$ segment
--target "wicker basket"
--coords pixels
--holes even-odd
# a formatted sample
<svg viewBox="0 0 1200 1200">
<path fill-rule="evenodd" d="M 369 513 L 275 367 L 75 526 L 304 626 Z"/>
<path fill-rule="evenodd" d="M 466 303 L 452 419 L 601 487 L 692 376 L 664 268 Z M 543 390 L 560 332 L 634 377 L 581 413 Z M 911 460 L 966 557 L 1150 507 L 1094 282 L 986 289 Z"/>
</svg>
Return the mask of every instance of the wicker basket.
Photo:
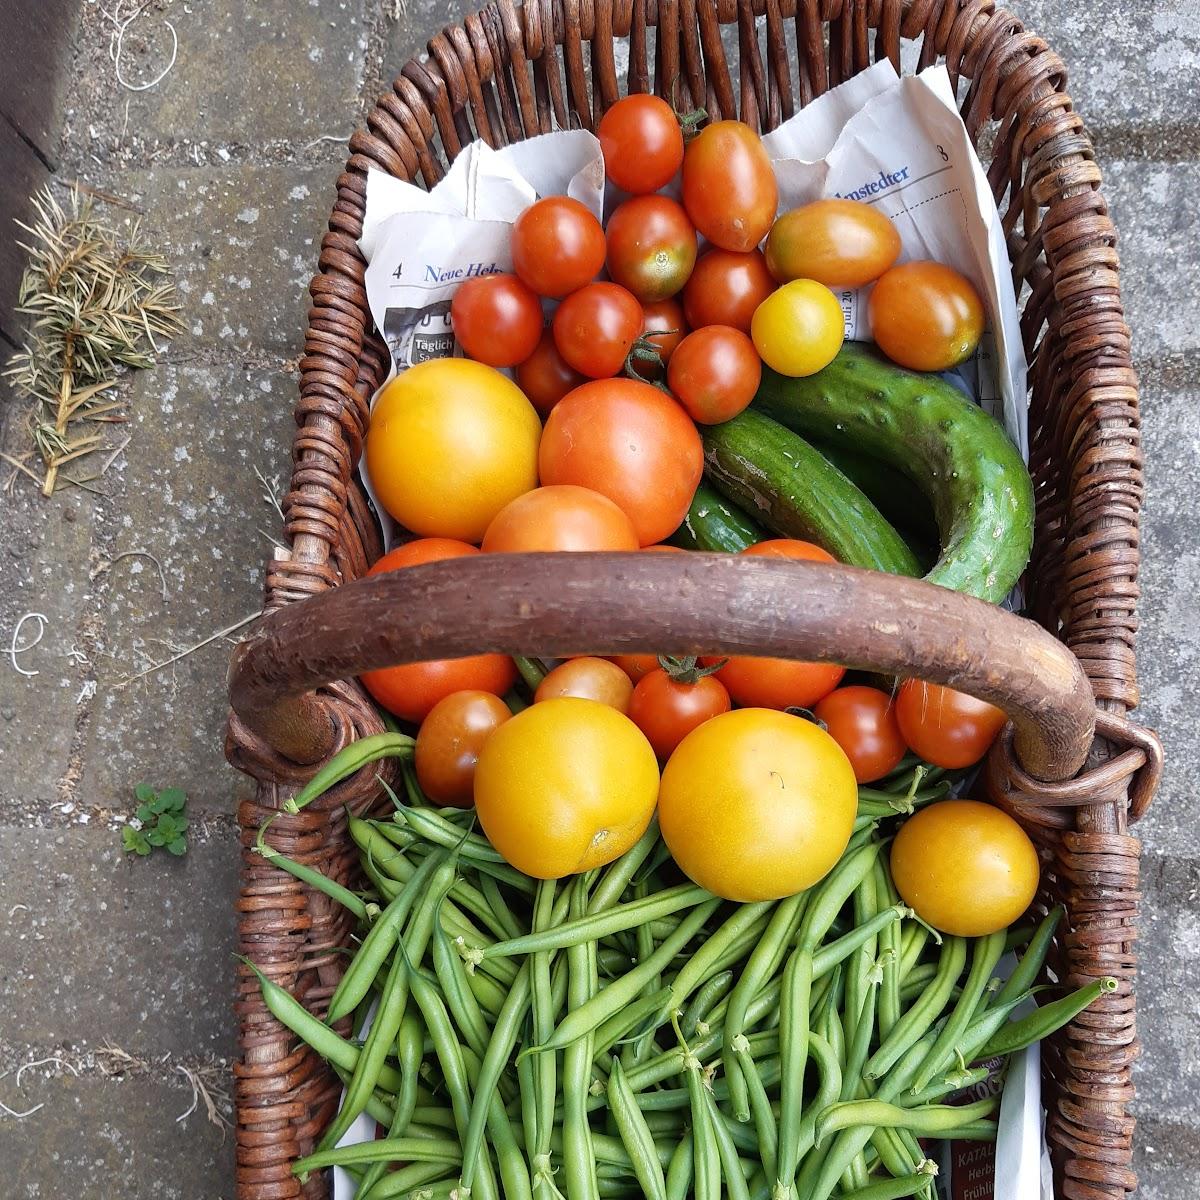
<svg viewBox="0 0 1200 1200">
<path fill-rule="evenodd" d="M 344 915 L 252 852 L 254 833 L 332 752 L 381 728 L 378 715 L 352 678 L 365 667 L 490 649 L 516 653 L 641 650 L 773 653 L 940 679 L 1003 704 L 1014 721 L 988 761 L 989 791 L 1027 824 L 1044 853 L 1043 904 L 1062 901 L 1069 911 L 1051 966 L 1072 983 L 1114 974 L 1121 986 L 1063 1031 L 1043 1057 L 1059 1194 L 1072 1200 L 1110 1200 L 1133 1191 L 1130 1067 L 1137 1052 L 1134 1023 L 1139 843 L 1127 830 L 1148 805 L 1162 765 L 1157 741 L 1124 718 L 1137 701 L 1133 653 L 1141 480 L 1136 382 L 1119 294 L 1115 240 L 1091 144 L 1067 94 L 1062 60 L 992 0 L 590 0 L 501 0 L 432 38 L 427 62 L 410 61 L 352 138 L 311 291 L 285 528 L 288 546 L 269 563 L 265 622 L 234 658 L 228 757 L 259 782 L 256 801 L 242 804 L 243 858 L 239 948 L 318 1013 L 338 980 L 350 931 Z M 358 247 L 369 167 L 432 186 L 462 147 L 478 135 L 495 146 L 576 122 L 588 128 L 623 91 L 673 90 L 673 102 L 770 129 L 819 94 L 886 55 L 899 68 L 901 39 L 920 40 L 920 67 L 945 60 L 970 134 L 994 139 L 989 179 L 1003 213 L 1031 369 L 1030 429 L 1038 524 L 1026 591 L 1037 625 L 922 583 L 839 567 L 683 556 L 556 555 L 462 560 L 354 583 L 381 552 L 379 529 L 355 476 L 372 394 L 386 372 L 387 352 L 370 321 Z M 237 1067 L 237 1197 L 247 1200 L 324 1194 L 319 1176 L 302 1188 L 289 1171 L 331 1118 L 341 1085 L 264 1010 L 254 979 L 242 974 L 237 1005 L 242 1055 Z M 343 782 L 306 811 L 276 817 L 271 840 L 289 855 L 345 880 L 357 869 L 343 814 L 377 803 L 374 767 Z M 728 62 L 720 27 L 737 23 L 738 63 Z M 627 79 L 618 80 L 617 43 L 628 47 Z"/>
</svg>

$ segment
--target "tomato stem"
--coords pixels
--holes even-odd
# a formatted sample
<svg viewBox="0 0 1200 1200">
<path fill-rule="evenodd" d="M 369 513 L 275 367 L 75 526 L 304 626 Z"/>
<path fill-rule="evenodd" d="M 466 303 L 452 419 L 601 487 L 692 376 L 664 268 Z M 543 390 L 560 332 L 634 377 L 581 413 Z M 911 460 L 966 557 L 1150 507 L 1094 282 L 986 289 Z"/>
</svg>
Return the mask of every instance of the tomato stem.
<svg viewBox="0 0 1200 1200">
<path fill-rule="evenodd" d="M 647 377 L 638 372 L 636 364 L 640 362 L 653 365 L 661 370 L 665 365 L 660 347 L 645 336 L 641 336 L 632 345 L 623 365 L 622 373 L 632 379 L 642 382 L 648 382 L 670 395 L 668 388 L 660 379 Z M 655 336 L 678 333 L 678 330 L 655 330 Z"/>
<path fill-rule="evenodd" d="M 658 662 L 660 666 L 674 682 L 690 685 L 697 683 L 700 679 L 713 674 L 726 665 L 729 659 L 723 658 L 706 666 L 701 666 L 696 656 L 679 657 L 659 655 Z"/>
</svg>

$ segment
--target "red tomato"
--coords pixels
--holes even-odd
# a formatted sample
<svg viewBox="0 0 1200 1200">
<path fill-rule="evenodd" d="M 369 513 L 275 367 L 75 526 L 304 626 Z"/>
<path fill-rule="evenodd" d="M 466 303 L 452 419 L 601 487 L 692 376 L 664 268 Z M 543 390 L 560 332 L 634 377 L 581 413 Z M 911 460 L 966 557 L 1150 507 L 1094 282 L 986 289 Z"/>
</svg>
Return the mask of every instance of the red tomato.
<svg viewBox="0 0 1200 1200">
<path fill-rule="evenodd" d="M 480 750 L 493 731 L 511 717 L 510 710 L 500 698 L 488 692 L 467 690 L 455 692 L 439 701 L 423 721 L 417 735 L 414 752 L 414 764 L 419 785 L 426 796 L 435 804 L 465 808 L 472 807 L 474 776 Z"/>
<path fill-rule="evenodd" d="M 773 168 L 759 136 L 747 125 L 739 121 L 723 120 L 708 126 L 686 146 L 682 175 L 683 204 L 697 229 L 715 245 L 724 249 L 742 252 L 753 250 L 766 235 L 775 219 L 778 200 L 778 192 Z"/>
<path fill-rule="evenodd" d="M 541 333 L 539 342 L 529 357 L 519 364 L 516 369 L 517 383 L 540 414 L 544 417 L 562 397 L 585 381 L 586 377 L 573 369 L 563 360 L 554 341 L 552 329 L 546 326 Z"/>
<path fill-rule="evenodd" d="M 629 518 L 613 501 L 597 492 L 573 485 L 550 485 L 533 490 L 511 502 L 497 514 L 487 529 L 481 547 L 484 552 L 525 552 L 635 550 L 639 548 L 638 539 Z"/>
<path fill-rule="evenodd" d="M 628 514 L 643 546 L 662 541 L 680 525 L 702 476 L 703 448 L 695 425 L 676 402 L 652 385 L 626 378 L 588 382 L 560 401 L 547 420 L 539 450 L 539 472 L 542 483 L 574 483 L 604 493 Z"/>
<path fill-rule="evenodd" d="M 593 214 L 581 203 L 567 196 L 551 196 L 538 201 L 522 212 L 513 225 L 511 240 L 511 253 L 516 274 L 538 295 L 552 297 L 564 296 L 593 280 L 604 264 L 606 248 L 603 229 Z"/>
<path fill-rule="evenodd" d="M 946 265 L 930 261 L 904 263 L 885 272 L 877 281 L 869 296 L 869 317 L 874 340 L 890 359 L 911 370 L 936 372 L 950 369 L 970 357 L 978 344 L 984 328 L 984 309 L 977 291 L 968 279 Z"/>
<path fill-rule="evenodd" d="M 528 358 L 537 345 L 543 325 L 541 305 L 537 295 L 514 275 L 492 274 L 467 280 L 458 287 L 451 303 L 451 320 L 455 336 L 469 357 L 494 367 L 510 367 Z"/>
<path fill-rule="evenodd" d="M 764 249 L 766 261 L 774 277 L 782 282 L 803 278 L 812 279 L 833 289 L 861 287 L 877 278 L 893 264 L 901 249 L 901 241 L 891 221 L 874 207 L 859 201 L 831 198 L 816 201 L 785 213 L 775 221 Z"/>
<path fill-rule="evenodd" d="M 560 354 L 568 365 L 593 379 L 611 377 L 619 372 L 642 328 L 643 316 L 641 306 L 630 292 L 614 283 L 602 282 L 590 284 L 571 294 L 562 301 L 553 319 L 553 335 Z"/>
<path fill-rule="evenodd" d="M 747 407 L 754 397 L 761 379 L 761 361 L 749 337 L 738 329 L 722 325 L 710 325 L 692 332 L 680 343 L 670 361 L 667 379 L 669 389 L 693 419 L 702 424 L 713 424 L 729 420 Z"/>
<path fill-rule="evenodd" d="M 716 674 L 732 696 L 741 705 L 783 709 L 791 707 L 809 708 L 835 688 L 845 673 L 842 666 L 765 657 L 733 656 Z M 837 561 L 819 546 L 795 539 L 770 539 L 749 547 L 741 553 L 745 556 L 783 558 L 820 562 Z"/>
<path fill-rule="evenodd" d="M 742 253 L 719 249 L 713 249 L 704 254 L 698 261 L 683 291 L 683 305 L 688 324 L 693 328 L 709 325 L 728 325 L 749 334 L 754 311 L 775 289 L 776 283 L 767 267 L 763 254 L 758 250 Z"/>
<path fill-rule="evenodd" d="M 683 311 L 677 300 L 667 299 L 643 305 L 643 319 L 642 338 L 648 341 L 658 350 L 659 364 L 635 358 L 634 369 L 645 379 L 661 377 L 663 365 L 668 363 L 674 351 L 685 336 L 687 329 Z"/>
<path fill-rule="evenodd" d="M 619 188 L 632 194 L 654 193 L 671 180 L 679 169 L 684 157 L 684 143 L 679 121 L 668 103 L 659 97 L 646 94 L 634 94 L 621 99 L 604 114 L 597 129 L 608 178 Z"/>
<path fill-rule="evenodd" d="M 686 735 L 712 717 L 729 710 L 731 706 L 729 694 L 723 685 L 712 675 L 706 675 L 691 683 L 678 681 L 665 670 L 658 668 L 647 672 L 635 686 L 627 714 L 642 731 L 660 759 L 666 760 Z"/>
<path fill-rule="evenodd" d="M 970 766 L 982 759 L 1008 720 L 1002 710 L 983 701 L 944 686 L 909 679 L 902 684 L 896 701 L 896 713 L 900 731 L 909 747 L 921 758 L 934 765 L 948 769 L 957 769 Z"/>
<path fill-rule="evenodd" d="M 510 657 L 498 654 L 484 654 L 449 660 L 441 660 L 392 666 L 362 674 L 361 681 L 377 702 L 401 719 L 414 722 L 422 721 L 440 700 L 457 691 L 477 690 L 499 695 L 508 690 L 516 680 L 516 669 Z M 438 561 L 477 554 L 479 550 L 466 543 L 446 538 L 425 538 L 406 543 L 380 558 L 367 574 L 372 575 Z"/>
<path fill-rule="evenodd" d="M 907 748 L 900 731 L 892 697 L 880 690 L 864 686 L 847 686 L 833 691 L 815 706 L 814 715 L 825 724 L 828 732 L 844 751 L 853 768 L 858 783 L 869 783 L 884 777 L 899 764 Z"/>
<path fill-rule="evenodd" d="M 649 195 L 635 197 L 618 206 L 609 219 L 606 232 L 608 272 L 612 280 L 626 288 L 643 302 L 662 300 L 674 295 L 683 288 L 696 262 L 697 248 L 696 231 L 683 208 L 675 201 L 665 196 Z"/>
</svg>

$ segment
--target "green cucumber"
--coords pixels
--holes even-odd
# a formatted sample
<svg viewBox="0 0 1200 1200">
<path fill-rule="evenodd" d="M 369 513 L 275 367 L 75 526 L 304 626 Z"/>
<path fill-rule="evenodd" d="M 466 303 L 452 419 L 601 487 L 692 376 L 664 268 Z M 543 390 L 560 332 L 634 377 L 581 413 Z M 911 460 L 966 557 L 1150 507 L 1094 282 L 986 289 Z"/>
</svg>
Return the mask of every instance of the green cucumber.
<svg viewBox="0 0 1200 1200">
<path fill-rule="evenodd" d="M 822 546 L 841 562 L 901 575 L 918 576 L 922 570 L 913 553 L 865 495 L 847 477 L 802 438 L 762 414 L 749 409 L 729 421 L 702 429 L 706 475 L 715 488 L 781 535 L 809 540 Z"/>
<path fill-rule="evenodd" d="M 942 557 L 926 577 L 931 582 L 996 603 L 1004 598 L 1023 572 L 1032 546 L 1034 505 L 1032 482 L 1018 452 L 999 423 L 938 376 L 908 372 L 888 362 L 866 345 L 847 343 L 828 367 L 807 378 L 787 378 L 765 368 L 754 408 L 803 435 L 865 453 L 905 473 L 930 500 L 941 533 Z"/>
<path fill-rule="evenodd" d="M 683 523 L 672 538 L 674 544 L 689 550 L 739 552 L 767 537 L 766 532 L 745 513 L 702 480 L 696 491 Z"/>
</svg>

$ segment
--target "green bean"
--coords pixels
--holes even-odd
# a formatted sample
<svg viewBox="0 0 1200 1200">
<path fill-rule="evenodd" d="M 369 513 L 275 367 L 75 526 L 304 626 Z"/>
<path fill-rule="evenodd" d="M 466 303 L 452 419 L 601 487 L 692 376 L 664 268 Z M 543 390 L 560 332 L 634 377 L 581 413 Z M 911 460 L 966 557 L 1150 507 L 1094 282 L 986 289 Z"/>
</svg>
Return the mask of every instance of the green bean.
<svg viewBox="0 0 1200 1200">
<path fill-rule="evenodd" d="M 348 819 L 347 829 L 363 857 L 394 881 L 402 883 L 410 878 L 414 868 L 407 856 L 404 848 L 397 846 L 383 836 L 377 824 L 351 815 Z"/>
<path fill-rule="evenodd" d="M 611 1049 L 658 1012 L 665 997 L 669 995 L 669 988 L 663 988 L 647 997 L 645 996 L 621 1008 L 596 1028 L 594 1032 L 594 1052 L 597 1060 L 604 1058 Z M 651 1028 L 648 1034 L 651 1038 L 655 1030 Z"/>
<path fill-rule="evenodd" d="M 944 943 L 939 961 L 938 972 L 929 988 L 905 1013 L 865 1065 L 864 1077 L 877 1079 L 892 1067 L 934 1021 L 944 1008 L 965 964 L 966 944 L 962 937 L 949 937 Z"/>
<path fill-rule="evenodd" d="M 394 1106 L 384 1092 L 377 1088 L 368 1099 L 363 1111 L 380 1126 L 388 1127 L 394 1118 L 395 1112 Z M 352 1073 L 334 1064 L 333 1069 L 345 1087 L 349 1085 L 352 1078 Z"/>
<path fill-rule="evenodd" d="M 880 972 L 880 982 L 877 1006 L 877 1024 L 880 1038 L 885 1039 L 899 1018 L 901 1011 L 900 988 L 900 963 L 902 923 L 890 923 L 879 931 L 877 964 Z M 897 904 L 899 899 L 887 868 L 881 859 L 876 860 L 875 869 L 876 895 L 889 904 Z"/>
<path fill-rule="evenodd" d="M 679 1141 L 672 1154 L 666 1175 L 666 1200 L 687 1200 L 692 1181 L 693 1165 L 693 1135 L 690 1130 Z"/>
<path fill-rule="evenodd" d="M 744 945 L 747 951 L 757 944 L 758 938 L 754 933 L 755 924 L 774 909 L 775 901 L 741 904 L 680 970 L 672 984 L 673 1007 L 678 1007 L 717 970 L 717 962 L 728 947 Z"/>
<path fill-rule="evenodd" d="M 659 826 L 656 815 L 643 834 L 631 848 L 607 867 L 591 895 L 588 907 L 588 913 L 597 913 L 608 909 L 617 904 L 631 880 L 659 841 Z"/>
<path fill-rule="evenodd" d="M 556 1028 L 551 1038 L 535 1049 L 540 1053 L 552 1050 L 567 1049 L 580 1037 L 594 1032 L 603 1022 L 634 1002 L 647 981 L 655 978 L 669 961 L 696 936 L 721 901 L 713 897 L 688 914 L 680 923 L 672 937 L 662 944 L 649 959 L 583 1002 L 570 1004 L 570 1010 Z"/>
<path fill-rule="evenodd" d="M 910 1176 L 924 1156 L 918 1151 L 915 1157 L 910 1155 L 907 1144 L 900 1135 L 903 1131 L 892 1128 L 882 1127 L 872 1131 L 867 1149 L 873 1149 L 878 1156 L 880 1162 L 888 1173 L 896 1177 L 905 1177 Z"/>
<path fill-rule="evenodd" d="M 353 1010 L 366 993 L 398 939 L 402 925 L 418 900 L 425 898 L 426 888 L 437 873 L 451 861 L 449 855 L 443 852 L 438 856 L 432 856 L 421 865 L 373 925 L 330 999 L 327 1020 L 330 1025 Z"/>
<path fill-rule="evenodd" d="M 709 1123 L 716 1146 L 726 1186 L 725 1193 L 729 1200 L 749 1200 L 749 1192 L 737 1148 L 730 1131 L 717 1108 L 711 1092 L 702 1086 L 701 1091 L 702 1100 L 708 1110 Z"/>
<path fill-rule="evenodd" d="M 896 1200 L 915 1195 L 929 1186 L 933 1175 L 918 1167 L 916 1173 L 899 1178 L 881 1179 L 849 1192 L 842 1193 L 841 1200 Z"/>
<path fill-rule="evenodd" d="M 526 895 L 532 896 L 537 882 L 513 868 L 503 860 L 493 861 L 464 855 L 479 874 L 490 877 Z M 421 844 L 419 836 L 406 824 L 396 824 L 395 819 L 403 819 L 398 812 L 391 822 L 381 821 L 374 823 L 375 829 L 390 842 L 402 848 Z M 436 838 L 425 839 L 430 843 L 452 849 L 458 842 L 444 826 L 439 826 Z M 414 811 L 409 806 L 401 806 L 405 812 Z"/>
<path fill-rule="evenodd" d="M 813 897 L 805 911 L 799 932 L 797 944 L 814 953 L 843 906 L 873 867 L 880 850 L 880 842 L 867 841 L 845 855 L 827 876 L 813 889 Z"/>
<path fill-rule="evenodd" d="M 356 1197 L 361 1196 L 363 1200 L 389 1200 L 393 1197 L 409 1193 L 415 1188 L 443 1179 L 447 1172 L 447 1163 L 414 1163 L 387 1174 L 376 1176 L 376 1180 L 368 1185 L 369 1171 L 358 1185 Z M 386 1172 L 387 1162 L 381 1161 L 372 1166 L 371 1170 L 379 1169 Z"/>
<path fill-rule="evenodd" d="M 794 950 L 789 959 L 785 970 L 780 1007 L 781 1020 L 780 1033 L 781 1056 L 784 1062 L 781 1080 L 779 1125 L 778 1130 L 778 1165 L 775 1176 L 781 1196 L 789 1196 L 799 1161 L 799 1135 L 802 1116 L 803 1086 L 809 1046 L 810 999 L 814 963 L 811 952 L 802 947 Z"/>
<path fill-rule="evenodd" d="M 930 1103 L 949 1094 L 961 1091 L 974 1086 L 988 1078 L 991 1072 L 987 1067 L 967 1068 L 951 1076 L 944 1076 L 941 1080 L 931 1083 L 919 1090 L 911 1090 L 902 1098 L 906 1105 L 913 1106 Z"/>
<path fill-rule="evenodd" d="M 645 1113 L 674 1112 L 689 1108 L 690 1100 L 686 1087 L 637 1092 L 639 1105 Z M 781 1075 L 781 1063 L 777 1053 L 771 1054 L 771 1050 L 777 1050 L 777 1045 L 773 1047 L 763 1046 L 759 1047 L 768 1057 L 754 1058 L 758 1079 L 764 1089 L 770 1088 L 779 1083 Z M 728 1099 L 728 1082 L 719 1077 L 713 1085 L 714 1096 L 719 1100 Z M 588 1104 L 593 1111 L 603 1108 L 603 1097 L 598 1102 Z M 753 1058 L 757 1036 L 750 1038 L 751 1048 L 750 1053 Z M 757 1136 L 757 1125 L 753 1132 L 746 1126 L 746 1136 Z M 772 1105 L 772 1121 L 774 1121 L 776 1105 Z"/>
<path fill-rule="evenodd" d="M 636 962 L 640 964 L 645 962 L 654 954 L 656 945 L 656 935 L 654 931 L 654 923 L 648 922 L 635 928 L 634 933 L 635 940 Z M 643 988 L 643 994 L 660 991 L 661 984 L 657 973 L 649 978 Z M 633 891 L 635 900 L 645 899 L 648 894 L 646 883 L 635 884 Z M 670 937 L 670 927 L 664 936 Z"/>
<path fill-rule="evenodd" d="M 725 1075 L 730 1087 L 730 1097 L 735 1119 L 748 1122 L 750 1116 L 748 1092 L 741 1066 L 737 1058 L 737 1051 L 742 1048 L 747 1012 L 750 1003 L 769 978 L 777 972 L 790 940 L 805 914 L 806 893 L 798 893 L 779 902 L 762 938 L 751 954 L 742 974 L 730 995 L 725 1019 L 722 1054 Z"/>
<path fill-rule="evenodd" d="M 465 966 L 451 944 L 439 918 L 434 920 L 432 934 L 432 955 L 435 974 L 452 1016 L 468 1047 L 480 1058 L 485 1053 L 489 1032 L 482 1010 L 471 988 Z"/>
<path fill-rule="evenodd" d="M 587 1112 L 594 1044 L 592 1027 L 565 1047 L 563 1073 L 563 1146 L 567 1200 L 596 1200 L 595 1153 Z M 567 948 L 567 1004 L 572 1011 L 580 1011 L 590 1003 L 595 992 L 598 977 L 594 941 L 579 941 Z M 588 895 L 584 877 L 578 877 L 573 885 L 569 915 L 578 920 L 586 915 Z"/>
<path fill-rule="evenodd" d="M 468 971 L 466 975 L 468 986 L 482 1010 L 494 1019 L 499 1013 L 503 1005 L 507 992 L 503 986 L 481 971 L 472 972 Z"/>
<path fill-rule="evenodd" d="M 877 978 L 871 978 L 867 983 L 860 1010 L 855 1018 L 847 1010 L 847 1022 L 853 1021 L 849 1037 L 843 1074 L 842 1100 L 855 1100 L 863 1083 L 863 1071 L 874 1031 L 878 983 Z"/>
<path fill-rule="evenodd" d="M 1063 906 L 1054 906 L 1040 923 L 1023 955 L 996 996 L 996 1003 L 1000 1004 L 1032 987 L 1045 960 L 1056 930 L 1064 914 Z"/>
<path fill-rule="evenodd" d="M 738 1132 L 743 1132 L 755 1140 L 751 1148 L 757 1150 L 758 1156 L 769 1176 L 775 1177 L 778 1152 L 778 1140 L 776 1116 L 766 1090 L 768 1074 L 760 1064 L 756 1064 L 748 1049 L 741 1056 L 754 1128 L 753 1135 L 748 1128 L 736 1123 L 735 1140 Z"/>
<path fill-rule="evenodd" d="M 630 1157 L 634 1172 L 648 1200 L 666 1200 L 666 1182 L 662 1167 L 658 1160 L 653 1136 L 624 1077 L 619 1059 L 613 1058 L 607 1088 L 610 1110 L 615 1119 L 621 1139 Z"/>
<path fill-rule="evenodd" d="M 456 1129 L 452 1112 L 443 1106 L 419 1105 L 413 1107 L 412 1118 L 413 1122 L 445 1130 L 452 1134 L 456 1134 Z"/>
<path fill-rule="evenodd" d="M 380 1139 L 317 1151 L 298 1160 L 292 1166 L 293 1172 L 304 1182 L 312 1171 L 334 1166 L 403 1160 L 414 1162 L 440 1162 L 454 1167 L 461 1159 L 458 1143 L 451 1139 L 439 1141 L 422 1138 L 401 1138 L 397 1139 Z"/>
<path fill-rule="evenodd" d="M 256 845 L 257 852 L 267 861 L 348 909 L 361 921 L 367 922 L 379 914 L 378 905 L 369 905 L 349 889 L 312 867 L 289 858 L 263 842 L 264 826 L 259 832 L 259 839 Z"/>
<path fill-rule="evenodd" d="M 846 1023 L 849 1029 L 856 1025 L 864 1000 L 868 977 L 877 954 L 877 932 L 872 932 L 862 941 L 862 952 L 852 956 L 847 974 Z M 864 927 L 869 920 L 879 915 L 875 883 L 875 869 L 879 861 L 877 856 L 852 895 L 853 928 L 857 930 Z M 895 913 L 896 918 L 906 915 L 907 909 Z"/>
<path fill-rule="evenodd" d="M 449 849 L 457 849 L 462 857 L 474 864 L 483 863 L 501 864 L 506 861 L 483 836 L 472 833 L 467 833 L 447 819 L 440 811 L 429 807 L 414 808 L 405 806 L 398 810 L 393 819 L 398 825 L 402 822 L 422 838 L 439 846 Z"/>
<path fill-rule="evenodd" d="M 1094 981 L 1057 1000 L 1042 1006 L 1027 1016 L 1006 1024 L 988 1040 L 979 1052 L 979 1057 L 986 1058 L 1014 1053 L 1040 1040 L 1064 1026 L 1102 995 L 1116 990 L 1119 981 L 1111 977 L 1105 977 Z"/>
<path fill-rule="evenodd" d="M 539 950 L 555 950 L 567 948 L 574 944 L 597 940 L 617 931 L 634 928 L 643 921 L 655 919 L 714 900 L 713 894 L 693 884 L 684 884 L 658 893 L 644 900 L 618 904 L 600 913 L 581 915 L 562 924 L 556 928 L 494 944 L 484 948 L 480 957 L 486 959 L 529 954 Z"/>
<path fill-rule="evenodd" d="M 686 1037 L 690 1037 L 696 1034 L 698 1026 L 702 1023 L 715 1005 L 726 996 L 732 987 L 735 978 L 732 971 L 726 970 L 706 980 L 697 991 L 682 1016 L 681 1027 Z M 704 1032 L 708 1032 L 707 1026 Z"/>
<path fill-rule="evenodd" d="M 865 946 L 868 941 L 882 931 L 894 926 L 912 910 L 902 905 L 896 905 L 884 909 L 832 942 L 828 942 L 812 952 L 814 979 L 823 977 L 838 963 L 843 961 Z"/>
<path fill-rule="evenodd" d="M 855 1126 L 867 1126 L 873 1129 L 884 1127 L 907 1129 L 921 1137 L 940 1137 L 943 1130 L 967 1124 L 992 1113 L 999 1103 L 999 1097 L 991 1096 L 969 1105 L 930 1105 L 917 1108 L 900 1106 L 877 1100 L 859 1100 L 832 1105 L 818 1117 L 816 1129 L 817 1142 L 821 1143 L 828 1134 Z"/>
<path fill-rule="evenodd" d="M 975 940 L 971 967 L 963 990 L 941 1033 L 915 1077 L 910 1089 L 914 1094 L 926 1087 L 937 1073 L 950 1059 L 956 1046 L 975 1012 L 993 971 L 1003 952 L 1005 931 L 999 931 Z"/>
<path fill-rule="evenodd" d="M 694 1200 L 721 1200 L 721 1163 L 711 1111 L 705 1099 L 705 1088 L 701 1076 L 701 1067 L 697 1060 L 686 1069 L 692 1121 Z"/>
<path fill-rule="evenodd" d="M 947 1141 L 995 1141 L 997 1134 L 997 1122 L 988 1120 L 979 1120 L 963 1125 L 947 1129 L 940 1134 L 941 1139 Z"/>
<path fill-rule="evenodd" d="M 927 963 L 917 967 L 904 978 L 900 988 L 899 997 L 902 1008 L 924 993 L 926 989 L 937 973 L 937 963 Z"/>
<path fill-rule="evenodd" d="M 485 902 L 495 917 L 499 928 L 497 936 L 504 938 L 519 936 L 523 926 L 513 912 L 497 881 L 493 876 L 480 873 L 479 878 L 479 890 Z"/>
<path fill-rule="evenodd" d="M 901 944 L 900 978 L 902 985 L 910 973 L 917 968 L 920 958 L 931 935 L 931 931 L 918 921 L 914 920 L 907 923 L 903 930 Z"/>
<path fill-rule="evenodd" d="M 424 1027 L 416 1012 L 405 1010 L 396 1038 L 396 1051 L 401 1073 L 402 1084 L 386 1136 L 393 1139 L 405 1136 L 414 1120 L 419 1074 L 423 1050 Z M 386 1170 L 386 1162 L 380 1161 L 371 1165 L 360 1182 L 358 1190 L 365 1196 Z"/>
<path fill-rule="evenodd" d="M 557 1085 L 555 1055 L 536 1056 L 531 1066 L 534 1078 L 533 1108 L 536 1139 L 530 1153 L 535 1175 L 535 1187 L 540 1190 L 548 1186 L 553 1191 L 549 1168 L 550 1140 L 554 1122 L 553 1115 Z M 542 951 L 529 956 L 533 1038 L 536 1043 L 549 1036 L 553 1029 L 556 1009 L 552 997 L 550 952 Z M 534 903 L 532 929 L 538 931 L 550 927 L 556 888 L 555 880 L 539 881 Z"/>
<path fill-rule="evenodd" d="M 326 763 L 294 798 L 285 801 L 281 808 L 290 813 L 296 813 L 341 781 L 356 773 L 370 763 L 388 757 L 402 757 L 410 755 L 416 742 L 407 735 L 387 732 L 358 739 L 345 747 Z"/>
</svg>

